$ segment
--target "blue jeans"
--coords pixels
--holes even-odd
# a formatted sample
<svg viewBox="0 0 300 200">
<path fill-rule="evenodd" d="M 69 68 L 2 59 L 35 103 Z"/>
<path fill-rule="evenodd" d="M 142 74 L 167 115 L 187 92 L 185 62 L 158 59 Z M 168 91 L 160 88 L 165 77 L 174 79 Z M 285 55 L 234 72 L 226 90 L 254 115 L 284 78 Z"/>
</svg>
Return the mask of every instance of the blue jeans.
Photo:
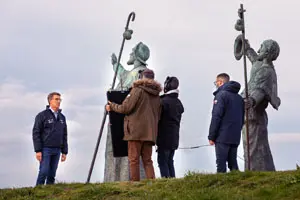
<svg viewBox="0 0 300 200">
<path fill-rule="evenodd" d="M 229 171 L 238 170 L 237 157 L 237 153 L 238 145 L 234 144 L 215 143 L 216 158 L 217 170 L 218 173 L 226 173 L 227 168 L 226 166 L 226 162 L 228 162 L 228 168 L 231 170 Z"/>
<path fill-rule="evenodd" d="M 42 160 L 40 163 L 39 172 L 37 180 L 36 185 L 44 185 L 46 180 L 46 184 L 54 184 L 55 180 L 56 172 L 58 165 L 60 157 L 60 153 L 61 149 L 59 148 L 48 148 L 44 147 L 42 151 Z"/>
<path fill-rule="evenodd" d="M 175 177 L 174 160 L 173 160 L 175 152 L 175 150 L 167 150 L 159 149 L 158 147 L 158 162 L 161 175 L 161 177 L 170 178 L 168 177 L 172 177 L 176 178 Z"/>
</svg>

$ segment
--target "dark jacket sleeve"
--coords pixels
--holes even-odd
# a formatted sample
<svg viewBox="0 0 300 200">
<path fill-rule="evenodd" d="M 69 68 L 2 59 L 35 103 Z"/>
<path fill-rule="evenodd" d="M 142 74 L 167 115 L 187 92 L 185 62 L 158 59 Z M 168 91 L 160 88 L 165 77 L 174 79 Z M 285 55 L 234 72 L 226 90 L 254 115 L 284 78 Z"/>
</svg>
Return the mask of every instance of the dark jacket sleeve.
<svg viewBox="0 0 300 200">
<path fill-rule="evenodd" d="M 225 97 L 224 93 L 219 92 L 221 93 L 217 94 L 214 100 L 213 110 L 212 111 L 212 116 L 209 131 L 208 139 L 214 141 L 215 141 L 218 136 L 219 129 L 224 115 L 225 109 Z"/>
<path fill-rule="evenodd" d="M 62 154 L 68 154 L 68 149 L 67 134 L 68 134 L 67 131 L 67 124 L 64 125 L 66 125 L 64 130 L 63 141 L 63 145 L 61 150 Z M 65 122 L 66 124 L 66 119 Z"/>
<path fill-rule="evenodd" d="M 42 140 L 41 136 L 43 129 L 43 118 L 42 120 L 43 116 L 40 114 L 39 114 L 35 117 L 35 121 L 34 123 L 32 135 L 33 139 L 34 151 L 37 152 L 42 152 Z"/>
<path fill-rule="evenodd" d="M 164 117 L 164 116 L 166 113 L 167 106 L 165 101 L 164 101 L 163 97 L 161 97 L 160 101 L 159 116 L 159 120 L 158 127 L 159 133 L 163 122 L 162 121 Z"/>
<path fill-rule="evenodd" d="M 159 108 L 159 120 L 158 118 L 159 122 L 162 120 L 164 113 L 163 109 L 164 109 L 162 101 L 161 102 Z"/>
<path fill-rule="evenodd" d="M 131 91 L 129 96 L 123 101 L 122 105 L 120 105 L 115 103 L 111 103 L 111 109 L 116 112 L 119 113 L 126 114 L 130 114 L 133 109 L 134 109 L 137 103 L 140 98 L 142 91 L 142 89 L 138 88 L 133 88 Z"/>
<path fill-rule="evenodd" d="M 184 106 L 183 105 L 181 101 L 180 102 L 182 110 L 182 113 L 181 114 L 185 112 Z"/>
</svg>

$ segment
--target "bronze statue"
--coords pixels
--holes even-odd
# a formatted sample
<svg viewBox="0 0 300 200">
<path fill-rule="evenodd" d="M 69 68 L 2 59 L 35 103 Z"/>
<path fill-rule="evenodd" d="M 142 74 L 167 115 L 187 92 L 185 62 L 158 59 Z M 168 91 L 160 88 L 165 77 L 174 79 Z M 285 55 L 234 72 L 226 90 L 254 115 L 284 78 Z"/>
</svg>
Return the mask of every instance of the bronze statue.
<svg viewBox="0 0 300 200">
<path fill-rule="evenodd" d="M 278 110 L 281 102 L 278 96 L 277 83 L 277 77 L 273 62 L 279 56 L 280 48 L 276 41 L 270 39 L 264 41 L 258 51 L 258 55 L 250 46 L 248 40 L 245 40 L 245 51 L 246 55 L 252 64 L 250 75 L 250 79 L 248 83 L 248 91 L 249 97 L 246 101 L 246 106 L 249 110 L 249 116 L 248 120 L 249 128 L 249 148 L 251 165 L 250 170 L 261 171 L 275 171 L 275 168 L 271 151 L 269 146 L 268 137 L 268 118 L 266 109 L 270 103 L 274 109 Z M 241 34 L 235 41 L 235 56 L 238 60 L 241 56 L 239 50 L 241 50 L 242 40 Z M 248 163 L 246 143 L 245 128 L 243 131 L 243 135 L 245 158 L 245 169 Z M 245 92 L 243 91 L 241 95 L 245 98 Z"/>
<path fill-rule="evenodd" d="M 244 11 L 243 4 L 241 4 L 238 13 L 239 18 L 235 25 L 235 30 L 243 32 L 236 39 L 234 45 L 234 55 L 236 60 L 240 60 L 243 55 L 244 67 L 245 88 L 241 94 L 245 101 L 245 122 L 243 130 L 244 157 L 245 159 L 245 169 L 257 171 L 275 171 L 275 168 L 271 151 L 269 146 L 268 137 L 268 118 L 266 110 L 270 103 L 274 109 L 278 110 L 281 102 L 280 98 L 278 97 L 277 82 L 277 75 L 273 63 L 278 57 L 280 52 L 280 48 L 277 42 L 271 39 L 263 41 L 259 50 L 258 49 L 258 54 L 251 48 L 247 39 L 245 39 L 245 28 Z M 252 65 L 250 75 L 250 81 L 247 80 L 247 75 L 246 56 L 250 61 Z"/>
<path fill-rule="evenodd" d="M 117 78 L 119 79 L 119 83 L 116 88 L 116 90 L 127 90 L 131 88 L 134 81 L 138 80 L 139 76 L 139 71 L 147 68 L 146 65 L 147 65 L 146 61 L 150 58 L 150 51 L 148 47 L 140 41 L 133 49 L 129 59 L 127 63 L 129 65 L 133 65 L 133 70 L 126 70 L 120 63 L 117 72 Z M 123 181 L 129 181 L 129 172 L 128 157 L 113 157 L 112 141 L 110 129 L 108 125 L 108 130 L 107 137 L 105 155 L 105 163 L 104 182 Z M 113 53 L 111 59 L 114 71 L 116 71 L 117 67 L 117 57 Z M 141 178 L 145 178 L 145 173 L 143 167 L 141 167 Z"/>
</svg>

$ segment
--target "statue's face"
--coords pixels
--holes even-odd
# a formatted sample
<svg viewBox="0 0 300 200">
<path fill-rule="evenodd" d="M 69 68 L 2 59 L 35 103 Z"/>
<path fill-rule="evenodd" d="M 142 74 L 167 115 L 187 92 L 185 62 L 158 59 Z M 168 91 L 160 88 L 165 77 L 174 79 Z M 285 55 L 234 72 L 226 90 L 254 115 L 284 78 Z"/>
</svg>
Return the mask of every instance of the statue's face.
<svg viewBox="0 0 300 200">
<path fill-rule="evenodd" d="M 136 60 L 135 54 L 135 50 L 136 48 L 137 47 L 133 48 L 131 53 L 130 54 L 129 60 L 127 62 L 128 65 L 133 65 L 135 60 Z"/>
<path fill-rule="evenodd" d="M 268 56 L 268 51 L 265 44 L 263 43 L 258 51 L 258 55 L 257 60 L 261 61 Z"/>
</svg>

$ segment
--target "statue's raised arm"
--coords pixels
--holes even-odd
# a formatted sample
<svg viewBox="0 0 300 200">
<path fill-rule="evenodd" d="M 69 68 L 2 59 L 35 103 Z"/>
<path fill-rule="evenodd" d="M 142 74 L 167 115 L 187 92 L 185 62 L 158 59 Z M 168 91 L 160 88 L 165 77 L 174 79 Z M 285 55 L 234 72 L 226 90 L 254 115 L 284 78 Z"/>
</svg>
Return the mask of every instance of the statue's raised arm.
<svg viewBox="0 0 300 200">
<path fill-rule="evenodd" d="M 117 75 L 117 77 L 120 81 L 126 77 L 126 76 L 128 73 L 128 72 L 120 63 L 119 65 Z M 114 72 L 116 72 L 117 68 L 117 58 L 115 54 L 113 53 L 111 57 L 111 64 L 112 62 Z"/>
<path fill-rule="evenodd" d="M 245 40 L 245 50 L 247 58 L 249 59 L 252 64 L 257 60 L 258 55 L 252 47 L 251 49 L 251 47 L 248 40 Z"/>
</svg>

